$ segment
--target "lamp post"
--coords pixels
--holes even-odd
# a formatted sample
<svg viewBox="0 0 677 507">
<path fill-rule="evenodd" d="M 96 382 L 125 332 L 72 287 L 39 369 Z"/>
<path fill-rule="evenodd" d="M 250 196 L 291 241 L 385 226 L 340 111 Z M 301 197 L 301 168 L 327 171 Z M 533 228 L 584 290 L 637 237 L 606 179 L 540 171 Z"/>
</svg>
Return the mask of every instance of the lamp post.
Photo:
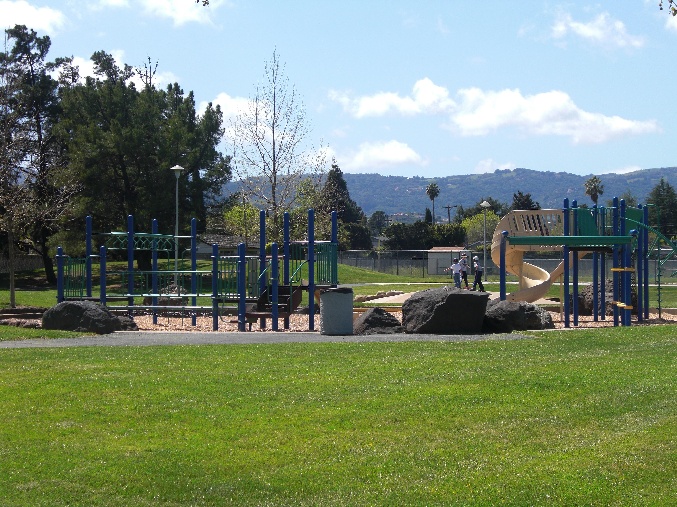
<svg viewBox="0 0 677 507">
<path fill-rule="evenodd" d="M 479 204 L 483 208 L 484 216 L 484 223 L 483 246 L 483 255 L 484 281 L 487 282 L 487 272 L 486 249 L 486 229 L 487 209 L 492 205 L 485 200 Z"/>
<path fill-rule="evenodd" d="M 178 271 L 178 246 L 179 224 L 179 189 L 178 184 L 179 178 L 181 174 L 185 169 L 177 164 L 169 169 L 174 172 L 176 178 L 175 193 L 175 233 L 174 238 L 175 246 L 174 244 L 175 254 L 175 272 Z M 174 282 L 177 286 L 177 272 L 174 276 Z"/>
</svg>

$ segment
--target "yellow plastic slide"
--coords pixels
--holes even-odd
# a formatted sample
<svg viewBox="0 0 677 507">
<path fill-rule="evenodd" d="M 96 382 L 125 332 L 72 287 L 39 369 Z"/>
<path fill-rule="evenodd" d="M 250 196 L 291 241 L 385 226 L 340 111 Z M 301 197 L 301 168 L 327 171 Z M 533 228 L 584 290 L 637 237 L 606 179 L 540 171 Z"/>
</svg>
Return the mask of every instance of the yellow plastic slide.
<svg viewBox="0 0 677 507">
<path fill-rule="evenodd" d="M 554 281 L 562 275 L 565 262 L 561 262 L 552 273 L 530 263 L 524 262 L 523 257 L 525 251 L 561 250 L 562 246 L 542 245 L 512 245 L 508 242 L 506 250 L 506 271 L 517 276 L 519 281 L 519 290 L 506 295 L 506 300 L 533 302 L 544 297 Z M 562 210 L 552 209 L 548 210 L 522 211 L 513 211 L 504 216 L 498 224 L 493 235 L 491 253 L 492 261 L 500 267 L 500 245 L 503 231 L 508 231 L 510 236 L 561 236 L 563 232 L 563 215 Z M 580 258 L 588 252 L 580 252 Z M 570 254 L 570 262 L 574 255 Z"/>
</svg>

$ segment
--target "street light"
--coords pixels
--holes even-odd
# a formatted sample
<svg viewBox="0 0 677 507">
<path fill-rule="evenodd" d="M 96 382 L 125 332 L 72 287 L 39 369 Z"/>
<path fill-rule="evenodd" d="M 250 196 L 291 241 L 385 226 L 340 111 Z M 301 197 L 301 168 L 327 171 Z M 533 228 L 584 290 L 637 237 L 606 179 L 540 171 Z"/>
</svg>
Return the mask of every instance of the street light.
<svg viewBox="0 0 677 507">
<path fill-rule="evenodd" d="M 174 237 L 175 247 L 175 272 L 178 271 L 178 246 L 179 224 L 179 189 L 178 184 L 179 178 L 181 174 L 184 170 L 184 168 L 178 165 L 174 165 L 170 170 L 173 171 L 176 177 L 175 196 L 176 209 L 175 218 L 175 233 Z M 175 285 L 177 285 L 177 273 L 175 273 L 174 280 Z"/>
<path fill-rule="evenodd" d="M 483 253 L 484 281 L 487 282 L 487 271 L 486 248 L 486 229 L 487 209 L 492 205 L 485 200 L 479 204 L 483 208 L 484 214 L 484 222 Z"/>
</svg>

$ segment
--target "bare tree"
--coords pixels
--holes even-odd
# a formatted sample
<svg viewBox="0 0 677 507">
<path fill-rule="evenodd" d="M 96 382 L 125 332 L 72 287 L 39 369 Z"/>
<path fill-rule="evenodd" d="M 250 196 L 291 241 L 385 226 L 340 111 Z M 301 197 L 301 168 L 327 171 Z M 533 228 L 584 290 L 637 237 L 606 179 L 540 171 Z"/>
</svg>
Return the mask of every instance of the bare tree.
<svg viewBox="0 0 677 507">
<path fill-rule="evenodd" d="M 304 106 L 300 100 L 294 87 L 290 85 L 276 51 L 271 61 L 265 63 L 264 83 L 257 85 L 255 95 L 249 101 L 246 109 L 232 120 L 228 134 L 233 146 L 233 171 L 236 179 L 240 180 L 243 192 L 252 203 L 267 210 L 272 222 L 270 238 L 279 239 L 281 217 L 284 212 L 291 209 L 296 202 L 301 181 L 309 178 L 318 188 L 326 169 L 326 157 L 324 147 L 314 148 L 309 145 L 310 130 Z"/>
</svg>

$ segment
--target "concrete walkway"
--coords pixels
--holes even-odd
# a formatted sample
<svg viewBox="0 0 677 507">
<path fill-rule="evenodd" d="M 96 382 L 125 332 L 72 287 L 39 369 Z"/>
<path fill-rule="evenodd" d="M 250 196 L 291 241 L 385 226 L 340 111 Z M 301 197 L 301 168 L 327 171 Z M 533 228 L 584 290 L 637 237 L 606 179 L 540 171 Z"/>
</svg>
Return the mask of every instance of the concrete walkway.
<svg viewBox="0 0 677 507">
<path fill-rule="evenodd" d="M 196 332 L 150 332 L 135 331 L 131 332 L 120 332 L 104 335 L 59 339 L 34 339 L 15 341 L 0 341 L 0 349 L 37 348 L 112 346 L 163 346 L 260 344 L 277 343 L 317 343 L 328 342 L 345 343 L 368 342 L 441 341 L 457 342 L 487 340 L 512 340 L 533 338 L 525 335 L 513 334 L 452 335 L 413 334 L 390 334 L 333 336 L 323 335 L 318 332 L 229 332 L 225 333 L 215 332 L 206 333 Z"/>
</svg>

